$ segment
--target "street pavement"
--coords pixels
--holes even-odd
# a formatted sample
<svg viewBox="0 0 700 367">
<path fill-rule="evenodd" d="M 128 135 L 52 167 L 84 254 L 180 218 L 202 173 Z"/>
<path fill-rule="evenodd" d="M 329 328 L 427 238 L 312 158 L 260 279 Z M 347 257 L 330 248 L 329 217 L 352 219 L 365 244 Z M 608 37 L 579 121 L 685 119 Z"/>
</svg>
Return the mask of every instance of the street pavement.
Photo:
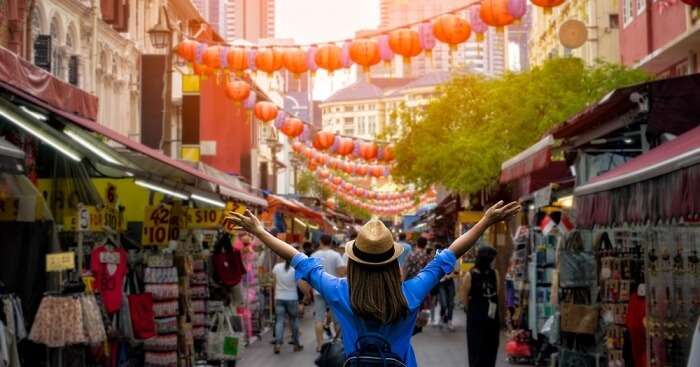
<svg viewBox="0 0 700 367">
<path fill-rule="evenodd" d="M 424 332 L 414 336 L 412 343 L 415 351 L 419 366 L 460 367 L 468 366 L 467 359 L 465 316 L 463 310 L 455 310 L 455 321 L 456 331 L 451 332 L 432 326 L 427 327 Z M 272 332 L 268 332 L 262 339 L 245 349 L 237 367 L 288 367 L 315 366 L 314 361 L 316 357 L 312 315 L 311 310 L 307 309 L 306 317 L 301 322 L 301 340 L 305 349 L 297 354 L 292 351 L 292 346 L 288 344 L 283 347 L 281 354 L 275 356 L 271 343 Z M 497 367 L 513 366 L 506 362 L 502 349 L 504 340 L 502 336 Z"/>
</svg>

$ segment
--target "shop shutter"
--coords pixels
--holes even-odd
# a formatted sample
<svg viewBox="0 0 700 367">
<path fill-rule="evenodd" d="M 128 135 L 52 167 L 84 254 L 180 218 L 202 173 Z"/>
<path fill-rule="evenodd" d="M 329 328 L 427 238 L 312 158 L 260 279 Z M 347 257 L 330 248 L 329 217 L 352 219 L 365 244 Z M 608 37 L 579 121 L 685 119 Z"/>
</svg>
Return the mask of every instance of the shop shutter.
<svg viewBox="0 0 700 367">
<path fill-rule="evenodd" d="M 38 35 L 34 43 L 34 64 L 39 67 L 51 72 L 51 54 L 52 49 L 51 44 L 51 35 Z"/>
<path fill-rule="evenodd" d="M 115 22 L 116 18 L 116 6 L 117 0 L 100 0 L 100 5 L 102 14 L 102 18 L 106 23 L 111 24 Z"/>
<path fill-rule="evenodd" d="M 68 69 L 69 83 L 76 86 L 77 86 L 79 82 L 79 57 L 76 55 L 72 55 L 74 56 L 70 56 L 69 61 Z"/>
<path fill-rule="evenodd" d="M 116 4 L 116 18 L 113 27 L 116 31 L 121 32 L 128 32 L 129 10 L 129 0 L 115 0 Z"/>
</svg>

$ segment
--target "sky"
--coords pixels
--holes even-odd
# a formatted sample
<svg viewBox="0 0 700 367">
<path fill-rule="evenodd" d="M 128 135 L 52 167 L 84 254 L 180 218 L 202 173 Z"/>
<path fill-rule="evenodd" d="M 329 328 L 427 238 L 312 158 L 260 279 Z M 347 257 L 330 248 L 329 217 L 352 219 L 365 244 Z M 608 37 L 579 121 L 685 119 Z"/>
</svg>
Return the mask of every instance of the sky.
<svg viewBox="0 0 700 367">
<path fill-rule="evenodd" d="M 377 29 L 379 22 L 379 0 L 276 0 L 276 25 L 275 34 L 276 38 L 292 38 L 299 44 L 321 43 L 327 41 L 334 41 L 352 38 L 357 30 L 368 29 Z M 332 78 L 328 77 L 324 71 L 319 70 L 314 80 L 313 98 L 317 100 L 324 100 L 334 92 L 354 81 L 354 76 L 351 71 L 346 70 L 336 71 Z"/>
</svg>

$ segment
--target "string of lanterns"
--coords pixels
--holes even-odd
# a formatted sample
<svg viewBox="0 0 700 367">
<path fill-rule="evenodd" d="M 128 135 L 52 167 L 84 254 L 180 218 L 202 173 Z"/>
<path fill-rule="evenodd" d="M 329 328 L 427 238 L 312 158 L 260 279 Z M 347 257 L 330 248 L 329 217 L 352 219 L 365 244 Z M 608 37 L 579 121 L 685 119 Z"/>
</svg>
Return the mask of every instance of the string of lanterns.
<svg viewBox="0 0 700 367">
<path fill-rule="evenodd" d="M 350 183 L 343 181 L 339 176 L 334 176 L 321 181 L 327 188 L 335 192 L 337 196 L 349 204 L 367 211 L 376 215 L 386 215 L 388 216 L 399 215 L 408 211 L 435 200 L 435 193 L 432 189 L 422 194 L 417 201 L 409 199 L 415 195 L 413 191 L 401 193 L 393 193 L 373 191 L 358 187 Z M 333 207 L 334 201 L 332 198 L 328 200 L 327 205 Z"/>
<path fill-rule="evenodd" d="M 296 140 L 292 145 L 293 151 L 306 158 L 308 162 L 308 168 L 312 171 L 320 166 L 331 169 L 345 172 L 347 174 L 356 176 L 381 177 L 386 177 L 390 175 L 390 166 L 383 164 L 374 164 L 358 163 L 332 156 L 326 153 L 320 152 L 311 147 Z M 376 157 L 378 161 L 390 161 L 393 157 L 392 144 L 376 150 L 380 152 Z M 354 149 L 353 157 L 367 161 L 365 157 L 369 157 L 367 149 L 364 150 L 366 156 L 361 156 L 363 149 Z M 336 136 L 336 140 L 344 139 Z M 338 150 L 330 150 L 333 152 Z"/>
</svg>

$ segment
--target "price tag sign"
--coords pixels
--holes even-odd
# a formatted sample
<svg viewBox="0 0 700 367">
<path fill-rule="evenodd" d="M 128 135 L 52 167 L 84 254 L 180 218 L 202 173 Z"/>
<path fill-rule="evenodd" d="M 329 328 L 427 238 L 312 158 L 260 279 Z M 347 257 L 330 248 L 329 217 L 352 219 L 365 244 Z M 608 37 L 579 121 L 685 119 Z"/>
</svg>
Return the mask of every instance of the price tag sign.
<svg viewBox="0 0 700 367">
<path fill-rule="evenodd" d="M 76 269 L 75 268 L 75 252 L 61 252 L 63 253 L 46 254 L 46 272 L 52 272 Z"/>
<path fill-rule="evenodd" d="M 79 231 L 100 232 L 104 231 L 105 217 L 104 209 L 101 209 L 94 206 L 85 206 L 72 213 L 67 213 L 64 217 L 64 231 Z"/>
<path fill-rule="evenodd" d="M 187 217 L 187 226 L 191 229 L 215 229 L 219 227 L 223 220 L 225 213 L 224 209 L 212 208 L 188 208 Z"/>
<path fill-rule="evenodd" d="M 228 201 L 225 210 L 224 208 L 224 213 L 229 213 L 227 212 L 232 211 L 243 214 L 247 208 L 244 204 Z M 223 225 L 223 230 L 230 234 L 234 234 L 241 229 L 236 226 L 230 221 Z"/>
<path fill-rule="evenodd" d="M 172 209 L 170 205 L 159 205 L 157 206 L 147 206 L 145 209 L 145 215 L 143 224 L 142 239 L 141 241 L 142 245 L 156 245 L 163 246 L 168 244 L 170 235 L 169 231 L 171 220 L 171 213 Z"/>
</svg>

